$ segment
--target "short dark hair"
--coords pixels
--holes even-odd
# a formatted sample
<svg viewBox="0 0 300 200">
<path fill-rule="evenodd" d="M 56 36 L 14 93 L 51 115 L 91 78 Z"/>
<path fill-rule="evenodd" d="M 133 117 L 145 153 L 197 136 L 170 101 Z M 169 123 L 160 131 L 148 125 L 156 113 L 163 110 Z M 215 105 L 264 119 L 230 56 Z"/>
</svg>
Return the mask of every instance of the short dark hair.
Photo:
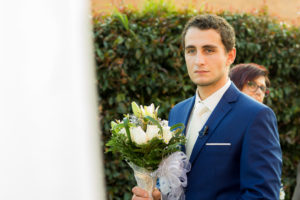
<svg viewBox="0 0 300 200">
<path fill-rule="evenodd" d="M 244 85 L 248 83 L 248 81 L 252 81 L 261 76 L 264 76 L 265 78 L 266 86 L 269 87 L 270 85 L 270 81 L 268 77 L 268 71 L 264 66 L 253 63 L 247 63 L 243 64 L 234 65 L 230 71 L 229 76 L 232 82 L 237 86 L 239 90 L 242 90 L 244 86 Z"/>
<path fill-rule="evenodd" d="M 187 32 L 189 28 L 194 27 L 195 27 L 201 30 L 207 30 L 212 29 L 216 31 L 220 34 L 222 42 L 225 48 L 226 52 L 230 51 L 234 48 L 235 44 L 235 32 L 232 26 L 223 18 L 216 15 L 210 14 L 202 14 L 204 15 L 199 15 L 192 18 L 188 21 L 182 33 L 182 45 L 184 49 L 185 47 L 185 37 Z"/>
</svg>

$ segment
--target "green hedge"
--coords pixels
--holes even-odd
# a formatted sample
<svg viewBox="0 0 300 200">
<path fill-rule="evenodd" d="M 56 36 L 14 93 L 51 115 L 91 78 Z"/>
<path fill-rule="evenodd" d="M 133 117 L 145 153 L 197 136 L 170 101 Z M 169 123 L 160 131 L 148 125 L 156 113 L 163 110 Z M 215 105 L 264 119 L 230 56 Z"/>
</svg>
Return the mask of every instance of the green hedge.
<svg viewBox="0 0 300 200">
<path fill-rule="evenodd" d="M 197 13 L 162 10 L 140 13 L 126 10 L 120 14 L 103 17 L 99 16 L 94 17 L 94 31 L 96 62 L 98 82 L 101 121 L 104 144 L 110 136 L 109 127 L 110 121 L 122 117 L 124 113 L 130 112 L 130 103 L 134 101 L 148 105 L 153 102 L 161 107 L 160 114 L 163 118 L 167 118 L 169 110 L 178 102 L 193 95 L 196 88 L 191 82 L 188 76 L 180 44 L 180 36 L 183 28 L 188 19 Z M 284 161 L 282 180 L 286 194 L 286 199 L 290 199 L 295 186 L 296 166 L 300 159 L 300 136 L 299 132 L 300 120 L 299 76 L 300 72 L 300 32 L 299 27 L 288 27 L 271 19 L 265 14 L 258 16 L 247 14 L 235 14 L 223 12 L 218 14 L 228 20 L 235 28 L 237 39 L 237 57 L 235 63 L 252 62 L 264 65 L 269 69 L 272 89 L 270 97 L 266 100 L 266 104 L 274 110 L 277 116 Z M 131 189 L 135 184 L 131 169 L 117 157 L 109 153 L 105 155 L 105 171 L 106 175 L 108 199 L 131 199 Z"/>
</svg>

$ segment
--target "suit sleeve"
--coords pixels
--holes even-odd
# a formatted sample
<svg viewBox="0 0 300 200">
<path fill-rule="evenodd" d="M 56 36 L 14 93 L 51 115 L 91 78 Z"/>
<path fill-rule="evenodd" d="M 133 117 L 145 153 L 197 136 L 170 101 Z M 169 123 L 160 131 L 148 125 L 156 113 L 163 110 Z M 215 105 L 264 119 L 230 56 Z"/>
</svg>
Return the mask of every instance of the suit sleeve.
<svg viewBox="0 0 300 200">
<path fill-rule="evenodd" d="M 244 138 L 243 143 L 240 160 L 240 170 L 241 184 L 240 199 L 243 200 L 261 199 L 270 200 L 278 200 L 279 198 L 281 170 L 282 166 L 282 155 L 277 127 L 277 123 L 275 115 L 271 109 L 265 106 L 254 118 L 250 123 Z"/>
</svg>

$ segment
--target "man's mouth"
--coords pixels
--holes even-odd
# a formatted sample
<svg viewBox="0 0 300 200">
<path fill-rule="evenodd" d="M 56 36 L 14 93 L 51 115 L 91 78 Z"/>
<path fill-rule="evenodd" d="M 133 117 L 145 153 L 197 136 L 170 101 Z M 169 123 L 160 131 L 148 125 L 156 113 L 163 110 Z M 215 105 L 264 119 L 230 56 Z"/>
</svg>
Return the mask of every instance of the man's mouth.
<svg viewBox="0 0 300 200">
<path fill-rule="evenodd" d="M 210 72 L 207 70 L 196 70 L 195 73 L 200 74 L 204 74 Z"/>
</svg>

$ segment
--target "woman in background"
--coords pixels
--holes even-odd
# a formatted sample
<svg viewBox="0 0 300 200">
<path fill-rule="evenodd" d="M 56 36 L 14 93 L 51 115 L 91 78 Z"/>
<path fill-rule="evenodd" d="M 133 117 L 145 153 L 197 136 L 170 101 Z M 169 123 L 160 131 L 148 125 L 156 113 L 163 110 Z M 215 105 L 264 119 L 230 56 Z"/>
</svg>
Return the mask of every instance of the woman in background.
<svg viewBox="0 0 300 200">
<path fill-rule="evenodd" d="M 270 82 L 268 77 L 268 73 L 267 69 L 263 66 L 253 63 L 248 63 L 246 64 L 239 64 L 234 66 L 231 70 L 229 75 L 232 82 L 237 86 L 239 90 L 258 101 L 262 103 L 263 103 L 264 98 L 268 96 L 269 95 L 269 91 L 268 87 L 270 86 Z M 297 185 L 292 200 L 300 200 L 300 164 L 299 162 L 298 170 Z M 281 188 L 280 193 L 280 199 L 284 199 L 285 194 L 283 190 L 283 188 Z"/>
<path fill-rule="evenodd" d="M 255 99 L 256 100 L 262 103 L 263 103 L 264 98 L 268 96 L 269 95 L 269 91 L 268 87 L 270 86 L 270 82 L 268 78 L 268 73 L 267 69 L 263 66 L 253 63 L 249 63 L 245 64 L 239 64 L 234 66 L 231 70 L 229 75 L 232 82 L 236 85 L 239 90 Z"/>
</svg>

